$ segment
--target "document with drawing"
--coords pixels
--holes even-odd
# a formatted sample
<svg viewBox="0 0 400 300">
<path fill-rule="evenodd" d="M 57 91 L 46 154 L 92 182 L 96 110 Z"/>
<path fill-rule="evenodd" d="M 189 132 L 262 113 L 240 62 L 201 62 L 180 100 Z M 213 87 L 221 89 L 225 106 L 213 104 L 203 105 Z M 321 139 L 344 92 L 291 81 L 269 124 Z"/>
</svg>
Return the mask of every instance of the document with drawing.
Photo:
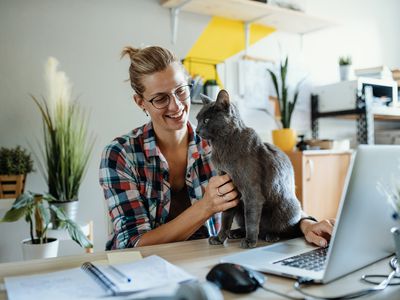
<svg viewBox="0 0 400 300">
<path fill-rule="evenodd" d="M 99 265 L 95 268 L 102 273 L 97 276 L 105 276 L 106 280 L 102 281 L 97 278 L 90 272 L 85 271 L 81 268 L 76 268 L 55 272 L 49 273 L 5 278 L 5 283 L 8 299 L 13 300 L 26 299 L 27 295 L 33 299 L 55 299 L 59 300 L 68 299 L 91 299 L 102 298 L 108 295 L 121 295 L 138 292 L 167 285 L 193 280 L 197 279 L 181 269 L 158 256 L 153 255 L 137 261 L 133 263 L 114 265 L 114 269 L 106 265 Z"/>
</svg>

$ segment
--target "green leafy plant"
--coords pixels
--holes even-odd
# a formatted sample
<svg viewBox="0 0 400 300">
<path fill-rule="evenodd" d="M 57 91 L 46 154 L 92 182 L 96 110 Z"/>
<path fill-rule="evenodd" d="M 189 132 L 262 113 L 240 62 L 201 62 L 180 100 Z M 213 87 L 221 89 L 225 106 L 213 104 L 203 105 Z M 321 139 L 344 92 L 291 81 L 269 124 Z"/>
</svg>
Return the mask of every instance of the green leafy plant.
<svg viewBox="0 0 400 300">
<path fill-rule="evenodd" d="M 339 59 L 339 65 L 341 66 L 346 65 L 350 65 L 352 64 L 352 60 L 351 56 L 340 56 Z"/>
<path fill-rule="evenodd" d="M 290 128 L 291 118 L 298 98 L 299 92 L 299 88 L 304 79 L 300 81 L 297 85 L 295 89 L 293 100 L 289 102 L 289 89 L 287 85 L 288 60 L 288 59 L 288 55 L 283 62 L 281 60 L 279 74 L 276 74 L 273 70 L 267 69 L 272 79 L 276 93 L 278 101 L 278 108 L 280 112 L 280 121 L 283 128 Z M 278 77 L 281 78 L 278 83 Z"/>
<path fill-rule="evenodd" d="M 16 199 L 11 208 L 4 216 L 1 222 L 14 222 L 24 217 L 29 224 L 30 232 L 30 237 L 33 244 L 40 244 L 47 243 L 47 231 L 51 222 L 50 211 L 54 212 L 60 224 L 60 228 L 65 228 L 73 240 L 82 247 L 87 248 L 91 248 L 92 244 L 84 234 L 78 225 L 67 217 L 62 210 L 52 204 L 50 204 L 56 200 L 49 194 L 44 195 L 40 194 L 36 194 L 29 192 L 27 192 L 22 194 Z"/>
<path fill-rule="evenodd" d="M 206 81 L 204 85 L 217 85 L 217 81 L 214 79 L 210 79 L 206 80 Z"/>
<path fill-rule="evenodd" d="M 6 148 L 4 147 L 0 148 L 0 175 L 17 175 L 21 174 L 25 175 L 33 171 L 33 161 L 29 152 L 25 149 L 20 146 L 15 147 L 17 148 Z"/>
<path fill-rule="evenodd" d="M 93 138 L 88 139 L 87 128 L 87 123 L 88 118 L 76 101 L 71 101 L 70 83 L 64 72 L 57 71 L 58 61 L 54 58 L 49 58 L 46 69 L 46 74 L 48 94 L 47 98 L 42 97 L 42 101 L 31 95 L 33 100 L 39 109 L 42 117 L 44 138 L 44 144 L 41 148 L 41 170 L 47 181 L 50 195 L 60 202 L 74 201 L 78 199 L 78 192 L 86 170 L 89 158 L 94 142 Z"/>
</svg>

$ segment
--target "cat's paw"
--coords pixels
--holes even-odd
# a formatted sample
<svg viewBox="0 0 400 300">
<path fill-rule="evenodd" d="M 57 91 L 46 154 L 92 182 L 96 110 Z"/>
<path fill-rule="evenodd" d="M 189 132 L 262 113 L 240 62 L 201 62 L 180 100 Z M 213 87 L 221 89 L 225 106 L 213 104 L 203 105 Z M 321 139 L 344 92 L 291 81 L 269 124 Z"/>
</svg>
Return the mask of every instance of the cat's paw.
<svg viewBox="0 0 400 300">
<path fill-rule="evenodd" d="M 219 237 L 217 236 L 210 236 L 208 240 L 210 245 L 220 245 L 224 243 L 224 240 L 221 241 Z"/>
<path fill-rule="evenodd" d="M 257 240 L 253 240 L 255 241 L 246 238 L 241 241 L 240 247 L 245 249 L 252 248 L 256 247 L 257 243 Z"/>
<path fill-rule="evenodd" d="M 229 239 L 240 239 L 245 237 L 246 235 L 246 234 L 245 230 L 244 230 L 240 228 L 236 228 L 238 229 L 231 230 L 229 231 L 228 236 Z"/>
<path fill-rule="evenodd" d="M 268 235 L 268 233 L 265 237 L 265 241 L 270 243 L 274 243 L 279 241 L 280 239 L 280 237 L 276 235 Z"/>
</svg>

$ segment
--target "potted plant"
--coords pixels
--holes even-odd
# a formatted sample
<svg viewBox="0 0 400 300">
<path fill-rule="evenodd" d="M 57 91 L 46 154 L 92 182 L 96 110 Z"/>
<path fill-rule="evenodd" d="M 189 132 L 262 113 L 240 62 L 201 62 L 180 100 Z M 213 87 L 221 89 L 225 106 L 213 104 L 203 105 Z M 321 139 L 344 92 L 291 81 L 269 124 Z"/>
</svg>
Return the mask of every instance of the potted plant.
<svg viewBox="0 0 400 300">
<path fill-rule="evenodd" d="M 212 99 L 216 99 L 219 91 L 220 89 L 215 79 L 208 79 L 210 80 L 206 80 L 203 89 L 204 89 L 203 93 Z"/>
<path fill-rule="evenodd" d="M 68 78 L 65 73 L 57 70 L 58 62 L 55 58 L 50 57 L 47 62 L 45 75 L 48 95 L 40 100 L 31 94 L 32 98 L 39 110 L 43 121 L 43 134 L 44 138 L 43 143 L 40 144 L 42 156 L 43 157 L 39 158 L 41 171 L 47 181 L 49 194 L 55 199 L 52 203 L 63 208 L 66 214 L 72 219 L 76 218 L 78 207 L 78 194 L 80 186 L 84 177 L 94 142 L 93 138 L 88 138 L 87 129 L 87 122 L 88 118 L 77 102 L 71 100 L 71 85 Z"/>
<path fill-rule="evenodd" d="M 28 192 L 20 195 L 15 201 L 10 209 L 5 214 L 1 222 L 15 222 L 23 217 L 29 223 L 30 233 L 30 238 L 23 240 L 22 245 L 24 259 L 30 259 L 52 257 L 57 256 L 58 248 L 58 240 L 47 236 L 47 231 L 51 223 L 50 212 L 54 212 L 60 224 L 60 228 L 65 228 L 73 240 L 81 246 L 85 248 L 91 248 L 92 244 L 84 234 L 80 228 L 75 222 L 68 218 L 62 210 L 52 204 L 55 199 L 49 194 L 44 195 Z"/>
<path fill-rule="evenodd" d="M 290 129 L 291 119 L 298 97 L 299 93 L 299 87 L 303 80 L 298 83 L 295 89 L 294 94 L 292 101 L 289 100 L 289 89 L 287 85 L 288 60 L 288 56 L 286 56 L 285 60 L 280 62 L 279 70 L 279 74 L 276 74 L 273 70 L 267 69 L 272 79 L 276 94 L 277 98 L 277 107 L 280 113 L 280 120 L 281 128 L 272 131 L 273 143 L 277 146 L 284 151 L 292 151 L 296 143 L 296 131 L 291 128 Z"/>
<path fill-rule="evenodd" d="M 26 176 L 33 170 L 33 161 L 30 154 L 25 149 L 20 146 L 15 147 L 17 148 L 6 148 L 4 147 L 0 148 L 0 198 L 16 198 L 22 193 L 24 189 Z"/>
<path fill-rule="evenodd" d="M 352 60 L 351 56 L 343 56 L 339 57 L 339 66 L 340 76 L 340 80 L 343 81 L 349 80 L 352 62 Z"/>
</svg>

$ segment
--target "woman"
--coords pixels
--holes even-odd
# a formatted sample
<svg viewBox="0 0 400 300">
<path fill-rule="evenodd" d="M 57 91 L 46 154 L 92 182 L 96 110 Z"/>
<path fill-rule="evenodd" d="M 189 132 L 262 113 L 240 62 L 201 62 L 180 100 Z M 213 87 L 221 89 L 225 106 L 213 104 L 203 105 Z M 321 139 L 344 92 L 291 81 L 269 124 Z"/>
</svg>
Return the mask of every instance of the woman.
<svg viewBox="0 0 400 300">
<path fill-rule="evenodd" d="M 196 135 L 188 119 L 190 107 L 190 88 L 187 76 L 182 65 L 170 51 L 164 48 L 152 46 L 142 49 L 124 48 L 122 56 L 128 55 L 132 61 L 129 70 L 131 85 L 135 93 L 133 97 L 137 105 L 151 118 L 150 122 L 115 140 L 104 149 L 100 169 L 100 183 L 103 188 L 114 230 L 111 240 L 106 244 L 106 249 L 114 249 L 157 244 L 209 237 L 217 234 L 220 224 L 220 212 L 238 205 L 238 194 L 228 175 L 217 176 L 211 161 L 211 149 L 207 142 Z M 333 221 L 317 222 L 310 217 L 305 217 L 300 220 L 300 228 L 308 241 L 323 246 L 327 245 L 327 240 L 332 232 Z"/>
</svg>

